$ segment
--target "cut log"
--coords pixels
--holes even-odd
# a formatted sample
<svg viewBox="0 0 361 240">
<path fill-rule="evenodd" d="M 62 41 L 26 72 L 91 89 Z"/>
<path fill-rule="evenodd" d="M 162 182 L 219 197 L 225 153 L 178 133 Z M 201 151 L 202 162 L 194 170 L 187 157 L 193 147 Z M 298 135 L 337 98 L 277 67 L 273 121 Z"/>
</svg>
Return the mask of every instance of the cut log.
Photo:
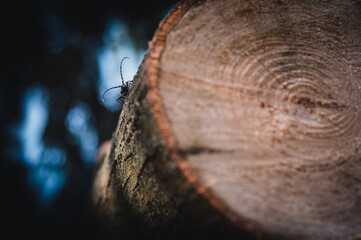
<svg viewBox="0 0 361 240">
<path fill-rule="evenodd" d="M 135 78 L 115 132 L 110 153 L 101 164 L 109 171 L 98 172 L 93 193 L 93 200 L 99 212 L 121 231 L 141 228 L 130 233 L 154 234 L 158 237 L 233 237 L 241 237 L 301 239 L 361 239 L 361 11 L 360 1 L 286 1 L 190 0 L 181 2 L 160 25 L 149 45 L 148 51 Z"/>
</svg>

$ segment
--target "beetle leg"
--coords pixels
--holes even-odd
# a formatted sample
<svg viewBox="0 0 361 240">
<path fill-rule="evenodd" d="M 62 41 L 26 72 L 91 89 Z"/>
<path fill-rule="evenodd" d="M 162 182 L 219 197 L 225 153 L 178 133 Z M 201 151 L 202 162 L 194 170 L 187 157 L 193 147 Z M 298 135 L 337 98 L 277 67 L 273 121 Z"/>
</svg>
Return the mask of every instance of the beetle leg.
<svg viewBox="0 0 361 240">
<path fill-rule="evenodd" d="M 122 106 L 124 103 L 124 96 L 121 96 L 115 100 L 118 101 Z"/>
</svg>

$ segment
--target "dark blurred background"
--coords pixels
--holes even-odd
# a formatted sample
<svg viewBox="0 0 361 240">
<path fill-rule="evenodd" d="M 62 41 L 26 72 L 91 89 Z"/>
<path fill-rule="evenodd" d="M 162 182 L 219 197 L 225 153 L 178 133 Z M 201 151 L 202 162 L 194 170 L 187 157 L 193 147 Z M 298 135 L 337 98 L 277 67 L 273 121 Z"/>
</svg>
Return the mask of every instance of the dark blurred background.
<svg viewBox="0 0 361 240">
<path fill-rule="evenodd" d="M 119 66 L 121 58 L 128 56 L 123 65 L 123 73 L 125 80 L 131 80 L 136 72 L 155 30 L 159 23 L 177 2 L 173 0 L 155 1 L 136 0 L 128 1 L 104 1 L 24 1 L 20 2 L 10 1 L 3 3 L 1 13 L 1 66 L 0 109 L 1 145 L 0 180 L 2 235 L 10 234 L 11 239 L 23 236 L 40 239 L 105 239 L 106 234 L 101 231 L 88 208 L 89 197 L 95 168 L 95 157 L 100 144 L 104 141 L 110 139 L 117 122 L 121 105 L 114 100 L 119 96 L 119 89 L 108 92 L 103 103 L 100 96 L 106 89 L 120 84 Z"/>
</svg>

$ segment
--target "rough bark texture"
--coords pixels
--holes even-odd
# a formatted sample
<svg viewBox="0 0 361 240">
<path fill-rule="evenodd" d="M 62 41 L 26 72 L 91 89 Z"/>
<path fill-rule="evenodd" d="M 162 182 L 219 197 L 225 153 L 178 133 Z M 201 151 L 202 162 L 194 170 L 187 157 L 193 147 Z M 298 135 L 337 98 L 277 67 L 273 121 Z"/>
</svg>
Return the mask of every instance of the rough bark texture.
<svg viewBox="0 0 361 240">
<path fill-rule="evenodd" d="M 122 236 L 143 237 L 150 233 L 154 237 L 182 238 L 186 236 L 224 238 L 349 239 L 361 238 L 361 7 L 360 1 L 223 1 L 209 0 L 205 1 L 184 1 L 160 24 L 137 74 L 119 120 L 111 146 L 104 150 L 100 169 L 95 180 L 93 198 L 96 208 L 108 225 L 115 225 Z"/>
</svg>

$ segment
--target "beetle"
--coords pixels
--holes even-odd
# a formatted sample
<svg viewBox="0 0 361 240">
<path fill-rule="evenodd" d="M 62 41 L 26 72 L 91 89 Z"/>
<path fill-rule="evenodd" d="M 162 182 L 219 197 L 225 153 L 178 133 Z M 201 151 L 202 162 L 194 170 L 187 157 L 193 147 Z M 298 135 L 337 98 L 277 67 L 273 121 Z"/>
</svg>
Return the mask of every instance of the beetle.
<svg viewBox="0 0 361 240">
<path fill-rule="evenodd" d="M 112 87 L 108 89 L 103 93 L 102 97 L 103 103 L 104 101 L 104 97 L 106 93 L 110 90 L 118 88 L 121 88 L 120 93 L 122 95 L 115 100 L 122 104 L 122 106 L 128 93 L 131 85 L 132 83 L 132 81 L 124 82 L 123 76 L 122 73 L 122 64 L 124 60 L 128 58 L 129 60 L 129 57 L 125 57 L 121 60 L 120 67 L 120 74 L 121 76 L 122 84 L 118 86 Z"/>
</svg>

